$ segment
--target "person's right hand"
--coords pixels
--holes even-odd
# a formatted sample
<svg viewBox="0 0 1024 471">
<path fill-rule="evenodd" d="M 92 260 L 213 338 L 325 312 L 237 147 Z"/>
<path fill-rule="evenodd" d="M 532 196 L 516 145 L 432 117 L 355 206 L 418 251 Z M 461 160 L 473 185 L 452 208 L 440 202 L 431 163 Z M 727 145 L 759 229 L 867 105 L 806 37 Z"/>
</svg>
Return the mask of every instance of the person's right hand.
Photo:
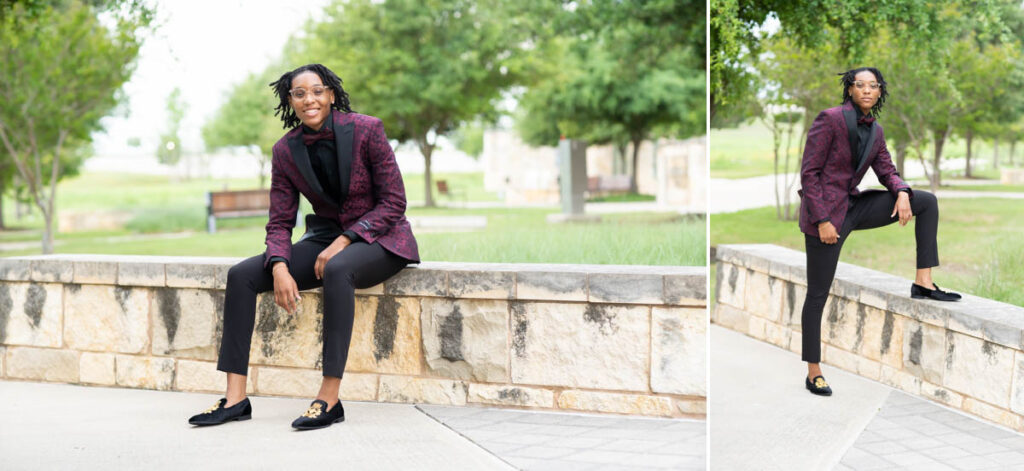
<svg viewBox="0 0 1024 471">
<path fill-rule="evenodd" d="M 287 265 L 283 262 L 275 262 L 273 269 L 275 303 L 289 313 L 294 313 L 299 299 L 299 291 L 296 283 L 288 270 Z"/>
<path fill-rule="evenodd" d="M 819 237 L 822 243 L 831 245 L 837 243 L 839 236 L 836 229 L 829 220 L 818 224 Z"/>
</svg>

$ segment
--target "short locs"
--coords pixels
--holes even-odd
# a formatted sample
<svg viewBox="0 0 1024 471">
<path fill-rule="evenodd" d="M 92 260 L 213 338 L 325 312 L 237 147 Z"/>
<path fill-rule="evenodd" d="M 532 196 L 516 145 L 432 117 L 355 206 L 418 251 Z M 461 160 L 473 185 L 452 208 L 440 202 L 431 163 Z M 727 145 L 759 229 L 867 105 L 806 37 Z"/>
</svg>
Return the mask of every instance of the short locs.
<svg viewBox="0 0 1024 471">
<path fill-rule="evenodd" d="M 858 73 L 865 71 L 871 72 L 875 77 L 880 86 L 880 93 L 879 98 L 872 108 L 872 115 L 878 116 L 888 96 L 887 84 L 883 77 L 882 73 L 877 68 L 871 67 L 859 67 L 837 75 L 841 75 L 840 82 L 842 86 L 843 99 L 842 104 L 852 100 L 849 90 L 856 80 L 855 77 Z"/>
<path fill-rule="evenodd" d="M 292 80 L 301 73 L 309 71 L 318 75 L 325 86 L 333 90 L 335 99 L 330 107 L 346 113 L 354 112 L 350 107 L 349 96 L 342 87 L 342 80 L 330 69 L 320 64 L 307 64 L 285 73 L 276 81 L 269 84 L 279 99 L 279 104 L 275 109 L 275 116 L 280 115 L 284 129 L 290 129 L 296 127 L 301 123 L 289 101 Z"/>
</svg>

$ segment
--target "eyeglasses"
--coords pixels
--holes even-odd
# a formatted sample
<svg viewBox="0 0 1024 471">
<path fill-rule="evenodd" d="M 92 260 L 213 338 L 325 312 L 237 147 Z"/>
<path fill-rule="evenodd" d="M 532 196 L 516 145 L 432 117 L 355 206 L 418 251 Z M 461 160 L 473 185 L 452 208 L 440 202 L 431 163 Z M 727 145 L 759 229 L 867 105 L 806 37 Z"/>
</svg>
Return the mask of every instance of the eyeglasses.
<svg viewBox="0 0 1024 471">
<path fill-rule="evenodd" d="M 323 96 L 331 88 L 319 85 L 317 85 L 312 87 L 310 91 L 311 91 L 314 97 L 319 98 Z M 305 98 L 307 91 L 302 88 L 296 88 L 288 91 L 291 97 L 297 100 L 301 100 Z"/>
<path fill-rule="evenodd" d="M 865 86 L 870 87 L 871 90 L 878 90 L 881 85 L 877 82 L 866 82 L 858 80 L 853 82 L 853 85 L 858 89 L 864 90 Z"/>
</svg>

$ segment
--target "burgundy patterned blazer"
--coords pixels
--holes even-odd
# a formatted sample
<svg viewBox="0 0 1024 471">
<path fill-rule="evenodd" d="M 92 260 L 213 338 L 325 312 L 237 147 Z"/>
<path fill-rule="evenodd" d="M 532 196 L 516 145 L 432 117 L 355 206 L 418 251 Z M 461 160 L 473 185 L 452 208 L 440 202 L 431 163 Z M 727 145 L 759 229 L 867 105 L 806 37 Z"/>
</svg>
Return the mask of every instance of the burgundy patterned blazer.
<svg viewBox="0 0 1024 471">
<path fill-rule="evenodd" d="M 894 196 L 899 190 L 911 188 L 901 178 L 893 164 L 885 143 L 882 127 L 877 121 L 873 122 L 865 153 L 856 169 L 854 165 L 853 150 L 856 137 L 857 117 L 851 101 L 840 106 L 827 109 L 818 114 L 809 131 L 801 164 L 801 206 L 799 214 L 799 226 L 802 232 L 815 237 L 819 237 L 817 223 L 828 218 L 837 230 L 841 230 L 849 205 L 850 197 L 859 194 L 858 186 L 870 165 L 880 181 Z"/>
<path fill-rule="evenodd" d="M 315 176 L 299 126 L 285 134 L 273 147 L 269 221 L 266 227 L 266 251 L 264 255 L 264 266 L 268 264 L 271 257 L 280 256 L 290 260 L 292 230 L 295 225 L 300 192 L 310 202 L 316 215 L 338 221 L 343 230 L 351 230 L 370 243 L 378 242 L 386 250 L 414 262 L 419 262 L 418 247 L 409 223 L 405 216 L 406 202 L 403 180 L 392 149 L 387 140 L 381 120 L 375 117 L 332 110 L 340 179 L 341 205 L 328 196 Z"/>
</svg>

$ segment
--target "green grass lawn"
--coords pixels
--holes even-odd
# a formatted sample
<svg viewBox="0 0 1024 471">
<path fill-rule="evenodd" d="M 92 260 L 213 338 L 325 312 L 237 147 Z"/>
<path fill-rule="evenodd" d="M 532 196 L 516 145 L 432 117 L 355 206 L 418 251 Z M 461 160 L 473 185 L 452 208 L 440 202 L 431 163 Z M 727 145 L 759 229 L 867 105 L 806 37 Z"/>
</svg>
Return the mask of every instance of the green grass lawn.
<svg viewBox="0 0 1024 471">
<path fill-rule="evenodd" d="M 744 178 L 773 174 L 773 145 L 771 131 L 759 121 L 753 120 L 736 128 L 726 129 L 712 129 L 709 138 L 711 149 L 711 178 Z M 998 170 L 991 168 L 993 152 L 991 142 L 974 140 L 972 163 L 974 176 L 995 179 L 999 178 Z M 966 142 L 962 139 L 951 139 L 944 145 L 943 158 L 963 158 L 966 154 Z M 797 161 L 791 163 L 791 169 L 798 169 L 800 156 L 796 154 L 802 145 L 799 128 L 795 131 L 790 153 Z M 1009 151 L 1008 146 L 1004 143 L 1000 148 L 1000 159 L 1003 165 L 1008 165 Z M 943 171 L 943 177 L 954 177 L 962 175 L 962 170 Z M 1024 158 L 1018 149 L 1015 159 L 1018 166 Z M 933 151 L 931 145 L 925 148 L 926 156 L 931 156 Z M 880 122 L 885 123 L 884 115 Z M 907 156 L 911 158 L 916 160 L 916 156 Z"/>
<path fill-rule="evenodd" d="M 1016 200 L 980 198 L 976 199 L 948 199 L 940 201 L 941 212 L 938 239 L 941 266 L 935 269 L 933 277 L 940 286 L 1024 307 L 1024 293 L 1020 288 L 1024 283 L 1024 253 L 1021 249 L 1020 236 L 1024 231 L 1024 218 L 1019 217 L 1021 202 Z M 842 261 L 913 279 L 915 264 L 915 243 L 912 222 L 903 228 L 896 224 L 872 230 L 853 232 L 843 248 Z M 770 243 L 804 251 L 804 240 L 795 221 L 781 221 L 776 218 L 774 207 L 711 216 L 711 240 L 713 245 L 736 243 Z"/>
<path fill-rule="evenodd" d="M 678 215 L 653 213 L 604 215 L 601 222 L 551 225 L 545 219 L 547 214 L 558 212 L 557 208 L 505 209 L 467 209 L 410 207 L 407 213 L 410 217 L 437 215 L 485 215 L 488 221 L 486 229 L 472 232 L 438 233 L 425 232 L 416 234 L 423 260 L 448 261 L 669 265 L 705 265 L 706 223 L 703 218 L 684 218 Z M 61 183 L 58 190 L 58 209 L 71 212 L 128 211 L 134 215 L 124 230 L 58 233 L 56 251 L 62 253 L 150 254 L 212 256 L 249 256 L 263 252 L 265 217 L 219 220 L 217 234 L 205 234 L 205 191 L 225 188 L 238 189 L 254 187 L 257 182 L 244 180 L 174 182 L 162 177 L 87 174 Z M 43 222 L 38 213 L 17 222 L 14 217 L 13 204 L 6 200 L 5 213 L 8 224 L 16 230 L 0 231 L 0 244 L 23 243 L 28 246 L 4 249 L 2 256 L 38 254 Z M 439 175 L 454 186 L 466 188 L 472 202 L 490 198 L 483 189 L 483 174 Z M 422 176 L 406 176 L 407 191 L 423 193 Z M 301 229 L 296 229 L 294 238 L 301 236 Z"/>
</svg>

